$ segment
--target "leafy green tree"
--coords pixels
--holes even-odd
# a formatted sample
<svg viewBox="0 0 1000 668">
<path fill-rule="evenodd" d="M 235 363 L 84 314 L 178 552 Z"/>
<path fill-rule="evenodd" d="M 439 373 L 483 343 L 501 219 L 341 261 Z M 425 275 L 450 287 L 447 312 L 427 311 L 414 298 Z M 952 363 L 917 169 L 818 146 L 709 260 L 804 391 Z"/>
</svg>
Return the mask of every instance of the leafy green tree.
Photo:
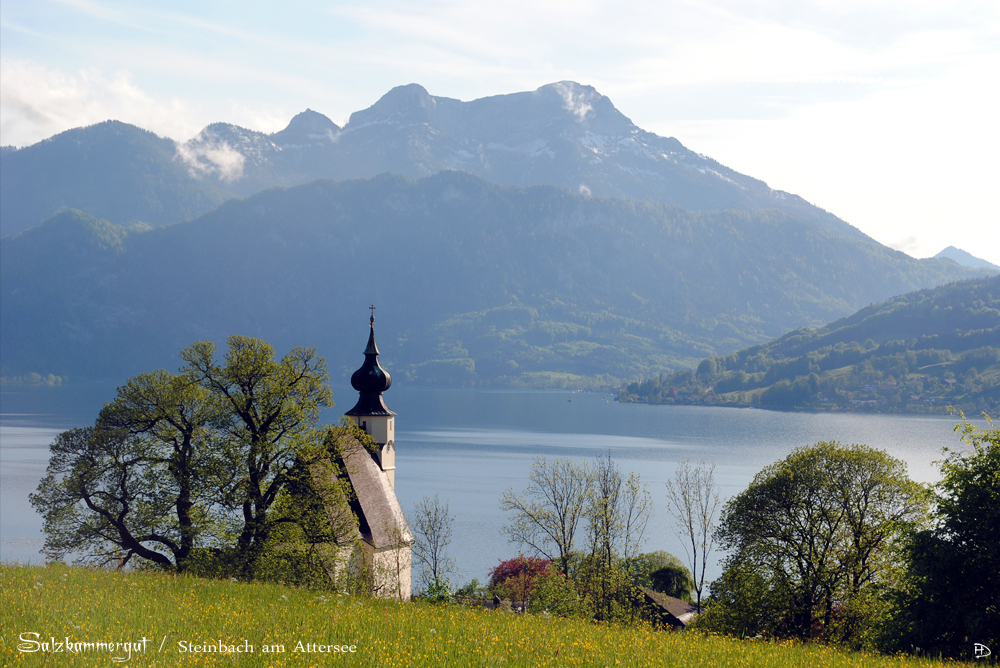
<svg viewBox="0 0 1000 668">
<path fill-rule="evenodd" d="M 119 389 L 115 400 L 103 408 L 94 428 L 66 432 L 53 443 L 48 474 L 31 500 L 45 519 L 47 556 L 56 560 L 74 552 L 84 561 L 129 563 L 133 556 L 184 571 L 200 534 L 214 534 L 210 508 L 216 501 L 214 493 L 230 473 L 211 445 L 211 429 L 218 416 L 206 391 L 185 375 L 174 375 L 163 370 L 134 377 Z"/>
<path fill-rule="evenodd" d="M 639 554 L 628 562 L 627 568 L 633 582 L 638 586 L 645 587 L 677 598 L 688 599 L 694 587 L 694 581 L 688 568 L 675 556 L 665 551 L 660 550 L 655 552 Z"/>
<path fill-rule="evenodd" d="M 322 449 L 299 457 L 287 474 L 287 481 L 270 511 L 269 520 L 273 525 L 268 544 L 255 568 L 254 579 L 278 582 L 291 582 L 312 587 L 359 593 L 371 593 L 372 574 L 365 569 L 343 568 L 355 548 L 361 547 L 358 520 L 350 505 L 354 493 L 346 473 L 344 456 L 348 448 L 374 446 L 372 439 L 349 419 L 342 418 L 340 425 L 326 427 Z"/>
<path fill-rule="evenodd" d="M 696 621 L 697 627 L 742 638 L 763 635 L 780 634 L 783 627 L 783 618 L 790 595 L 784 588 L 785 582 L 771 577 L 741 554 L 726 560 L 724 570 L 719 579 L 711 584 L 711 600 Z"/>
<path fill-rule="evenodd" d="M 741 632 L 862 642 L 874 623 L 864 602 L 896 580 L 905 536 L 924 521 L 926 514 L 926 491 L 907 477 L 904 463 L 865 445 L 842 446 L 835 442 L 822 442 L 793 451 L 787 458 L 762 470 L 746 490 L 729 501 L 724 509 L 718 532 L 722 545 L 730 551 L 722 578 L 712 585 L 716 606 L 739 606 L 763 597 L 764 610 L 719 610 L 714 619 L 758 620 L 762 627 L 744 627 Z M 749 569 L 758 574 L 760 582 L 753 583 L 738 576 Z M 745 591 L 752 584 L 760 593 Z"/>
<path fill-rule="evenodd" d="M 659 569 L 651 574 L 652 589 L 680 599 L 689 599 L 693 588 L 693 581 L 687 568 L 682 565 L 671 565 Z"/>
<path fill-rule="evenodd" d="M 59 434 L 50 446 L 50 459 L 45 476 L 29 500 L 44 519 L 45 544 L 44 551 L 49 560 L 58 560 L 75 553 L 78 562 L 124 566 L 135 555 L 161 567 L 172 568 L 177 562 L 183 538 L 173 517 L 174 496 L 163 487 L 167 476 L 160 475 L 163 469 L 151 465 L 144 443 L 119 430 L 113 431 L 90 427 L 69 430 Z"/>
<path fill-rule="evenodd" d="M 588 618 L 594 614 L 577 590 L 571 578 L 561 572 L 551 569 L 539 577 L 531 594 L 529 608 L 530 612 L 546 612 L 560 617 L 577 618 Z"/>
<path fill-rule="evenodd" d="M 101 411 L 97 424 L 99 429 L 126 432 L 144 454 L 144 466 L 165 468 L 168 476 L 160 483 L 173 498 L 172 506 L 179 535 L 178 544 L 170 546 L 177 569 L 182 572 L 195 544 L 199 533 L 212 532 L 210 507 L 216 500 L 212 494 L 234 473 L 225 458 L 219 456 L 213 442 L 213 427 L 222 418 L 216 402 L 212 402 L 208 392 L 187 375 L 176 375 L 160 370 L 129 379 L 118 391 L 116 399 Z"/>
<path fill-rule="evenodd" d="M 898 616 L 888 633 L 889 648 L 971 658 L 974 642 L 982 643 L 996 650 L 1000 643 L 1000 486 L 1000 429 L 990 422 L 986 429 L 979 429 L 963 419 L 961 427 L 968 449 L 950 452 L 941 464 L 943 477 L 936 487 L 934 499 L 937 523 L 934 527 L 916 534 L 909 552 L 909 573 Z"/>
<path fill-rule="evenodd" d="M 44 517 L 47 554 L 54 560 L 76 552 L 82 561 L 126 564 L 134 555 L 164 568 L 186 569 L 197 551 L 212 553 L 215 565 L 250 578 L 276 525 L 292 521 L 287 512 L 271 517 L 268 513 L 284 492 L 312 475 L 312 466 L 329 455 L 317 423 L 319 409 L 332 404 L 324 360 L 312 349 L 296 348 L 278 362 L 270 345 L 256 339 L 233 335 L 223 365 L 215 363 L 213 344 L 201 341 L 180 353 L 187 365 L 178 376 L 161 370 L 131 378 L 103 410 L 93 428 L 64 432 L 52 443 L 49 470 L 30 500 Z"/>
<path fill-rule="evenodd" d="M 215 361 L 215 345 L 209 342 L 199 342 L 180 353 L 188 372 L 219 404 L 226 418 L 221 426 L 219 438 L 227 458 L 241 464 L 241 471 L 227 483 L 221 503 L 237 513 L 242 521 L 234 549 L 240 561 L 237 567 L 244 576 L 252 576 L 254 564 L 264 549 L 274 525 L 268 518 L 269 510 L 289 478 L 290 471 L 299 459 L 313 457 L 323 438 L 317 423 L 320 409 L 332 405 L 325 360 L 312 349 L 296 347 L 280 360 L 274 360 L 274 347 L 258 339 L 235 335 L 228 338 L 228 350 L 221 365 Z"/>
<path fill-rule="evenodd" d="M 589 553 L 582 559 L 574 579 L 575 586 L 583 600 L 586 609 L 590 610 L 595 620 L 628 624 L 639 620 L 642 615 L 642 593 L 634 584 L 627 570 L 625 562 L 615 559 L 609 562 L 596 553 Z"/>
</svg>

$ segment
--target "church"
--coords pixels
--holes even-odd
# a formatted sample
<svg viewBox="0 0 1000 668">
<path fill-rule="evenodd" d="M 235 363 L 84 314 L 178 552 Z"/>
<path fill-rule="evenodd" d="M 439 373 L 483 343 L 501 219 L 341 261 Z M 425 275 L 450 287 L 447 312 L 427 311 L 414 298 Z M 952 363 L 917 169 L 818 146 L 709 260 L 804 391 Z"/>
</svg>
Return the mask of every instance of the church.
<svg viewBox="0 0 1000 668">
<path fill-rule="evenodd" d="M 360 560 L 372 575 L 372 592 L 379 597 L 409 600 L 411 595 L 412 535 L 394 490 L 395 476 L 395 413 L 388 408 L 382 395 L 391 385 L 391 376 L 378 363 L 379 352 L 375 341 L 374 328 L 375 321 L 373 313 L 370 319 L 370 331 L 363 364 L 351 377 L 352 387 L 359 392 L 358 402 L 345 415 L 372 438 L 378 447 L 374 453 L 352 438 L 342 452 L 344 468 L 354 495 L 349 504 L 357 521 L 355 544 L 360 545 L 360 554 L 354 555 L 355 562 Z"/>
<path fill-rule="evenodd" d="M 410 600 L 413 537 L 396 495 L 396 414 L 388 408 L 382 395 L 392 384 L 392 377 L 378 362 L 378 347 L 375 343 L 375 316 L 373 307 L 369 323 L 368 344 L 365 348 L 365 361 L 351 377 L 351 386 L 359 392 L 358 402 L 345 414 L 378 444 L 378 454 L 373 454 L 361 446 L 344 452 L 344 464 L 357 500 L 351 504 L 358 519 L 358 529 L 366 562 L 374 574 L 373 590 L 376 596 Z"/>
</svg>

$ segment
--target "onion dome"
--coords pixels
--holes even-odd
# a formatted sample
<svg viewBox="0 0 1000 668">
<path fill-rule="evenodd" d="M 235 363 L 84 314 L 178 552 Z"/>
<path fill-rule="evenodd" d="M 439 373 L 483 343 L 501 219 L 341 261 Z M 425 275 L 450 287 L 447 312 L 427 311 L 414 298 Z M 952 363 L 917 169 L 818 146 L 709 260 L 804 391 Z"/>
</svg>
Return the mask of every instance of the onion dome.
<svg viewBox="0 0 1000 668">
<path fill-rule="evenodd" d="M 380 366 L 378 359 L 379 352 L 374 337 L 374 315 L 370 319 L 370 333 L 368 343 L 364 352 L 365 360 L 361 367 L 352 374 L 351 381 L 352 387 L 360 393 L 359 402 L 345 415 L 352 416 L 381 415 L 396 415 L 384 403 L 381 393 L 389 389 L 391 385 L 391 375 Z"/>
</svg>

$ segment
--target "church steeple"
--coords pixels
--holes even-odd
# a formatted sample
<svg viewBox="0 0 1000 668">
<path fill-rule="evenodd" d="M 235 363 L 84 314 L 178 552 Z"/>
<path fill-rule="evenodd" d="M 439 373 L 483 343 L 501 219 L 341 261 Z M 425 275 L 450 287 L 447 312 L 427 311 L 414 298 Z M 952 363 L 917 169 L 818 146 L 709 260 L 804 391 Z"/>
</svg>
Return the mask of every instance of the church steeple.
<svg viewBox="0 0 1000 668">
<path fill-rule="evenodd" d="M 390 388 L 392 380 L 390 374 L 381 367 L 378 361 L 379 352 L 375 341 L 374 330 L 375 319 L 373 313 L 370 318 L 370 332 L 368 342 L 364 352 L 365 360 L 361 367 L 352 374 L 351 381 L 352 387 L 360 393 L 358 403 L 345 414 L 349 416 L 370 415 L 395 415 L 385 404 L 382 394 Z M 371 305 L 370 309 L 374 311 L 375 307 Z"/>
<path fill-rule="evenodd" d="M 379 353 L 374 334 L 374 306 L 371 305 L 370 332 L 367 345 L 364 352 L 365 360 L 361 367 L 352 374 L 351 381 L 352 387 L 359 392 L 359 399 L 355 406 L 345 414 L 363 429 L 381 446 L 378 461 L 381 468 L 387 475 L 390 485 L 394 487 L 394 457 L 395 453 L 394 436 L 394 413 L 386 405 L 381 394 L 390 388 L 392 382 L 390 374 L 381 367 L 378 361 Z"/>
</svg>

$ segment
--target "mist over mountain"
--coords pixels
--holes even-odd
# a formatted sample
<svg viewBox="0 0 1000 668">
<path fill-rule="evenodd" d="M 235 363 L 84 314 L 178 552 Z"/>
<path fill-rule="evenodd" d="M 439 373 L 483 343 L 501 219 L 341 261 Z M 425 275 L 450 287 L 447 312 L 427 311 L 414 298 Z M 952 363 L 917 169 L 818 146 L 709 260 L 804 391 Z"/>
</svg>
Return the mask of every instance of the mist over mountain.
<svg viewBox="0 0 1000 668">
<path fill-rule="evenodd" d="M 859 230 L 795 195 L 769 188 L 765 183 L 732 170 L 683 146 L 677 139 L 661 137 L 637 127 L 593 87 L 561 81 L 532 91 L 489 97 L 469 102 L 434 96 L 417 84 L 395 87 L 367 109 L 353 113 L 343 129 L 318 112 L 307 110 L 293 118 L 286 129 L 270 135 L 223 123 L 211 124 L 194 138 L 179 144 L 117 121 L 67 131 L 35 145 L 0 153 L 0 236 L 14 234 L 72 207 L 121 225 L 140 220 L 157 226 L 207 213 L 225 199 L 253 194 L 270 187 L 303 184 L 322 177 L 341 180 L 394 172 L 418 179 L 445 170 L 465 171 L 505 186 L 557 185 L 578 193 L 672 204 L 695 211 L 778 209 L 850 238 L 866 238 Z"/>
<path fill-rule="evenodd" d="M 233 332 L 263 337 L 282 351 L 293 345 L 317 346 L 336 378 L 356 369 L 366 335 L 369 302 L 376 303 L 377 334 L 385 365 L 402 380 L 440 384 L 544 387 L 609 383 L 697 364 L 698 360 L 770 339 L 800 326 L 818 326 L 890 296 L 959 279 L 989 274 L 945 260 L 917 260 L 867 239 L 842 236 L 778 210 L 692 213 L 671 205 L 585 196 L 552 186 L 506 187 L 460 172 L 443 172 L 415 181 L 398 175 L 270 189 L 244 200 L 233 200 L 192 221 L 159 227 L 121 227 L 74 210 L 0 242 L 0 368 L 7 377 L 33 372 L 80 378 L 120 378 L 157 367 L 176 368 L 178 350 L 201 338 L 221 342 Z"/>
</svg>

